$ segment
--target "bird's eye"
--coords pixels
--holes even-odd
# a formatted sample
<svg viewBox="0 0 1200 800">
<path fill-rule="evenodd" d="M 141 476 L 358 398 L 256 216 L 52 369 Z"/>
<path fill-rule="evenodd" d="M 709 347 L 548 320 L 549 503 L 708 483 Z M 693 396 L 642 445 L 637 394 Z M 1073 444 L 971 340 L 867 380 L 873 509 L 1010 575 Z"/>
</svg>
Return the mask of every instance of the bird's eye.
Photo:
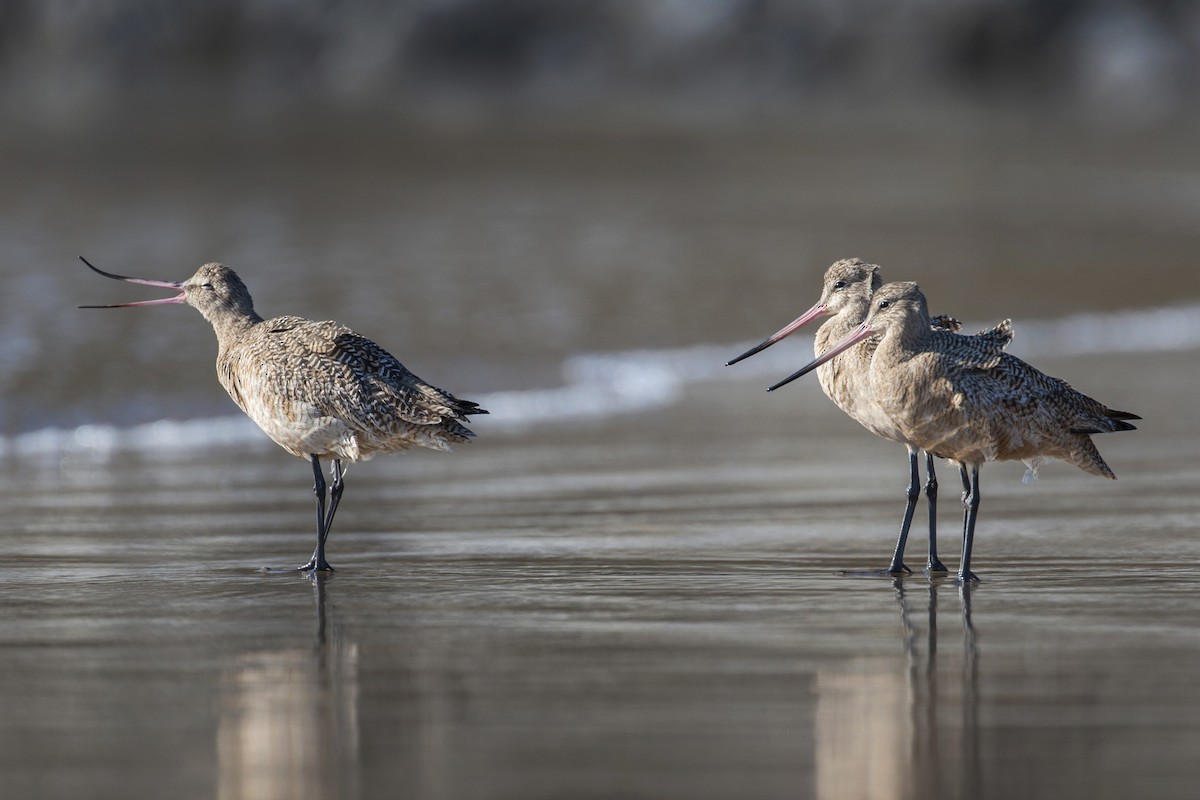
<svg viewBox="0 0 1200 800">
<path fill-rule="evenodd" d="M 845 280 L 837 280 L 833 285 L 833 289 L 841 289 L 846 288 L 847 284 Z"/>
<path fill-rule="evenodd" d="M 883 300 L 879 302 L 878 307 L 880 309 L 886 309 L 891 305 L 891 301 L 887 300 Z"/>
<path fill-rule="evenodd" d="M 203 289 L 211 291 L 214 287 L 212 283 L 206 282 L 201 285 Z"/>
</svg>

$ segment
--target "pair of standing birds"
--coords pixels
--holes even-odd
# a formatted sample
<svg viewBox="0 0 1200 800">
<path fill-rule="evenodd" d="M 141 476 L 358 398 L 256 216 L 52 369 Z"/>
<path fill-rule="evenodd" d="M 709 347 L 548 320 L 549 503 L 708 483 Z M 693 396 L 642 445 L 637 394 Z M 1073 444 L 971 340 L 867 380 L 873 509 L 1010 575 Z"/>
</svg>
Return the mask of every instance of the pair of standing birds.
<svg viewBox="0 0 1200 800">
<path fill-rule="evenodd" d="M 1048 457 L 1064 460 L 1090 473 L 1112 479 L 1116 477 L 1090 439 L 1092 434 L 1136 429 L 1127 421 L 1141 418 L 1132 413 L 1114 410 L 1005 352 L 1014 334 L 1009 320 L 973 336 L 957 334 L 958 322 L 948 317 L 931 318 L 921 289 L 913 282 L 883 283 L 878 266 L 854 258 L 836 262 L 826 272 L 820 301 L 796 320 L 727 364 L 733 364 L 772 345 L 819 317 L 830 316 L 814 337 L 815 360 L 768 389 L 772 391 L 816 369 L 821 388 L 846 413 L 873 433 L 908 447 L 910 476 L 905 514 L 888 574 L 909 572 L 902 559 L 919 492 L 918 452 L 925 452 L 929 514 L 929 553 L 926 571 L 947 571 L 936 554 L 936 483 L 934 456 L 958 463 L 963 487 L 964 523 L 958 581 L 978 580 L 969 568 L 979 502 L 979 467 L 988 461 L 1021 460 L 1028 466 L 1027 478 L 1035 477 L 1039 464 Z"/>
<path fill-rule="evenodd" d="M 815 336 L 816 359 L 771 390 L 816 368 L 822 388 L 837 405 L 874 433 L 906 445 L 910 458 L 909 499 L 889 573 L 908 571 L 901 560 L 919 494 L 918 451 L 924 450 L 928 477 L 926 492 L 930 508 L 929 571 L 945 570 L 936 553 L 934 455 L 960 464 L 965 510 L 960 580 L 975 579 L 969 568 L 979 497 L 979 465 L 992 460 L 1024 460 L 1034 473 L 1042 458 L 1060 458 L 1095 474 L 1115 478 L 1088 437 L 1094 433 L 1133 429 L 1134 414 L 1113 410 L 1003 352 L 1013 336 L 1008 322 L 975 336 L 958 335 L 954 320 L 929 318 L 925 299 L 915 283 L 882 284 L 879 267 L 851 258 L 836 263 L 826 272 L 822 299 L 805 314 L 730 364 L 761 351 L 821 316 L 831 316 Z M 337 323 L 285 316 L 264 320 L 254 309 L 248 290 L 234 271 L 218 263 L 206 264 L 184 282 L 147 280 L 108 273 L 82 260 L 92 271 L 117 280 L 179 291 L 169 298 L 91 307 L 119 307 L 173 304 L 193 305 L 212 325 L 218 340 L 217 377 L 234 401 L 277 445 L 312 464 L 317 508 L 317 538 L 313 556 L 299 571 L 330 571 L 325 545 L 343 490 L 343 463 L 415 446 L 445 450 L 474 436 L 461 422 L 487 411 L 420 380 L 380 346 Z M 322 460 L 332 461 L 328 503 Z"/>
</svg>

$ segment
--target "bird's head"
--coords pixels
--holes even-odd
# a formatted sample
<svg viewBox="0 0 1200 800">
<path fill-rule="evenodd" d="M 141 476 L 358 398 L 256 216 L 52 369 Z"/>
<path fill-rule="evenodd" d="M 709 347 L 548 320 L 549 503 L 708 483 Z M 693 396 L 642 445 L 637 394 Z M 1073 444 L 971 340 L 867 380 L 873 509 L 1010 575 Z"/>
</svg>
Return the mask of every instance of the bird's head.
<svg viewBox="0 0 1200 800">
<path fill-rule="evenodd" d="M 165 298 L 104 305 L 87 305 L 80 308 L 106 308 L 144 306 L 170 304 L 185 304 L 196 308 L 210 322 L 229 316 L 257 318 L 250 295 L 245 285 L 233 270 L 219 263 L 209 263 L 202 266 L 193 276 L 182 282 L 162 281 L 128 277 L 107 272 L 96 267 L 81 257 L 84 263 L 92 270 L 107 277 L 131 283 L 167 289 L 177 290 L 178 294 Z"/>
</svg>

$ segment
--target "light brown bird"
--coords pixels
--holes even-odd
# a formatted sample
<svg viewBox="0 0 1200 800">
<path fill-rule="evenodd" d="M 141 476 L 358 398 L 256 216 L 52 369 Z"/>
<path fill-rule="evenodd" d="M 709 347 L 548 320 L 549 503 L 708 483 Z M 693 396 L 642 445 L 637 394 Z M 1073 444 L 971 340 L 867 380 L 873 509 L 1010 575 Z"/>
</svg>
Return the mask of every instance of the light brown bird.
<svg viewBox="0 0 1200 800">
<path fill-rule="evenodd" d="M 1092 434 L 1136 429 L 1127 420 L 1141 419 L 1134 413 L 1114 410 L 1015 357 L 978 344 L 978 340 L 931 328 L 925 297 L 915 282 L 886 284 L 873 295 L 871 312 L 860 326 L 813 361 L 772 388 L 778 388 L 875 336 L 881 337 L 869 364 L 871 396 L 904 438 L 929 452 L 959 464 L 964 487 L 965 520 L 958 580 L 978 580 L 969 568 L 979 502 L 979 468 L 984 462 L 1020 459 L 1035 473 L 1040 462 L 1048 458 L 1061 459 L 1093 474 L 1116 479 L 1090 438 Z"/>
<path fill-rule="evenodd" d="M 879 337 L 875 337 L 833 362 L 821 365 L 816 372 L 823 391 L 837 406 L 870 431 L 882 437 L 905 445 L 909 455 L 909 481 L 906 492 L 907 503 L 893 556 L 886 571 L 891 574 L 911 572 L 902 561 L 914 511 L 921 492 L 918 461 L 920 447 L 904 438 L 903 433 L 873 400 L 869 383 L 869 367 Z M 819 328 L 814 339 L 814 354 L 820 355 L 856 328 L 868 314 L 872 295 L 883 283 L 879 267 L 857 258 L 836 261 L 825 273 L 820 300 L 806 312 L 770 337 L 728 363 L 732 365 L 767 348 L 821 317 L 829 317 Z M 927 477 L 925 488 L 929 513 L 929 542 L 926 571 L 947 571 L 937 554 L 936 512 L 937 482 L 933 456 L 927 451 L 924 455 Z M 978 346 L 999 352 L 1011 342 L 1013 332 L 1009 320 L 972 338 Z M 932 327 L 955 331 L 961 326 L 952 317 L 939 316 L 930 321 Z"/>
<path fill-rule="evenodd" d="M 89 268 L 106 277 L 142 285 L 179 290 L 179 294 L 168 298 L 83 308 L 100 308 L 184 304 L 195 307 L 212 325 L 218 341 L 217 378 L 237 405 L 275 442 L 292 455 L 312 461 L 317 509 L 317 544 L 311 559 L 299 571 L 332 570 L 325 557 L 325 544 L 344 488 L 343 461 L 360 461 L 415 446 L 443 450 L 475 436 L 460 421 L 487 411 L 420 380 L 380 346 L 339 323 L 283 316 L 265 320 L 255 311 L 248 289 L 232 269 L 217 263 L 206 263 L 187 281 L 171 282 L 132 278 L 106 272 L 81 259 Z M 321 459 L 332 461 L 328 509 Z"/>
</svg>

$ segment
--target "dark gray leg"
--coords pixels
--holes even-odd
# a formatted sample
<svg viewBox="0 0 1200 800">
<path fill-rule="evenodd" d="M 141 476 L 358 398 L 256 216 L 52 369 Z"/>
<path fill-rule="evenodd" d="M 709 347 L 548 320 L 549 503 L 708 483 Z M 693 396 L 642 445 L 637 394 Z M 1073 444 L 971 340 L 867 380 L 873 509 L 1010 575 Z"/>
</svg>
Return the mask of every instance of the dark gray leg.
<svg viewBox="0 0 1200 800">
<path fill-rule="evenodd" d="M 316 501 L 317 523 L 317 543 L 309 562 L 297 568 L 281 568 L 263 567 L 264 572 L 273 573 L 296 572 L 296 571 L 314 573 L 321 571 L 333 572 L 334 571 L 325 558 L 324 547 L 334 512 L 341 494 L 340 488 L 341 478 L 340 462 L 335 461 L 334 476 L 335 483 L 331 495 L 332 499 L 328 515 L 325 507 L 326 485 L 320 461 L 316 455 L 310 455 L 314 477 L 314 485 L 313 489 Z"/>
<path fill-rule="evenodd" d="M 962 504 L 964 508 L 964 516 L 963 529 L 965 533 L 967 524 L 969 520 L 969 504 L 971 485 L 969 471 L 965 465 L 960 464 L 960 476 L 963 488 L 961 498 Z"/>
<path fill-rule="evenodd" d="M 324 529 L 323 538 L 327 539 L 332 525 L 333 519 L 341 498 L 344 486 L 342 465 L 340 459 L 334 459 L 332 468 L 333 482 L 330 488 L 330 502 L 327 514 L 324 520 Z"/>
<path fill-rule="evenodd" d="M 972 465 L 969 478 L 966 466 L 962 465 L 961 473 L 965 489 L 963 499 L 965 510 L 962 553 L 958 578 L 959 583 L 980 580 L 970 571 L 970 561 L 973 545 L 973 539 L 980 499 L 979 490 L 979 465 Z"/>
<path fill-rule="evenodd" d="M 925 486 L 925 491 L 928 503 L 928 526 L 929 532 L 928 559 L 925 572 L 939 571 L 944 572 L 948 571 L 939 558 L 937 552 L 937 527 L 936 504 L 938 489 L 933 455 L 926 451 L 925 456 L 927 479 Z"/>
<path fill-rule="evenodd" d="M 314 475 L 314 493 L 316 498 L 318 542 L 325 538 L 325 509 L 326 485 L 319 457 L 312 455 L 311 459 Z"/>
<path fill-rule="evenodd" d="M 328 534 L 328 529 L 325 508 L 326 485 L 320 461 L 316 455 L 312 455 L 311 459 L 314 475 L 314 493 L 316 497 L 317 513 L 317 544 L 310 562 L 299 569 L 303 571 L 318 570 L 334 571 L 325 559 L 324 550 L 325 541 Z M 332 519 L 332 511 L 336 509 L 337 499 L 332 499 L 331 504 L 331 512 L 328 519 Z M 335 478 L 340 485 L 340 469 L 335 471 Z M 335 497 L 340 498 L 340 491 Z"/>
<path fill-rule="evenodd" d="M 910 479 L 907 490 L 907 504 L 896 546 L 888 571 L 889 574 L 912 573 L 903 563 L 903 557 L 909 532 L 917 501 L 920 494 L 920 480 L 918 462 L 918 452 L 916 448 L 910 446 L 908 449 L 909 455 Z"/>
</svg>

